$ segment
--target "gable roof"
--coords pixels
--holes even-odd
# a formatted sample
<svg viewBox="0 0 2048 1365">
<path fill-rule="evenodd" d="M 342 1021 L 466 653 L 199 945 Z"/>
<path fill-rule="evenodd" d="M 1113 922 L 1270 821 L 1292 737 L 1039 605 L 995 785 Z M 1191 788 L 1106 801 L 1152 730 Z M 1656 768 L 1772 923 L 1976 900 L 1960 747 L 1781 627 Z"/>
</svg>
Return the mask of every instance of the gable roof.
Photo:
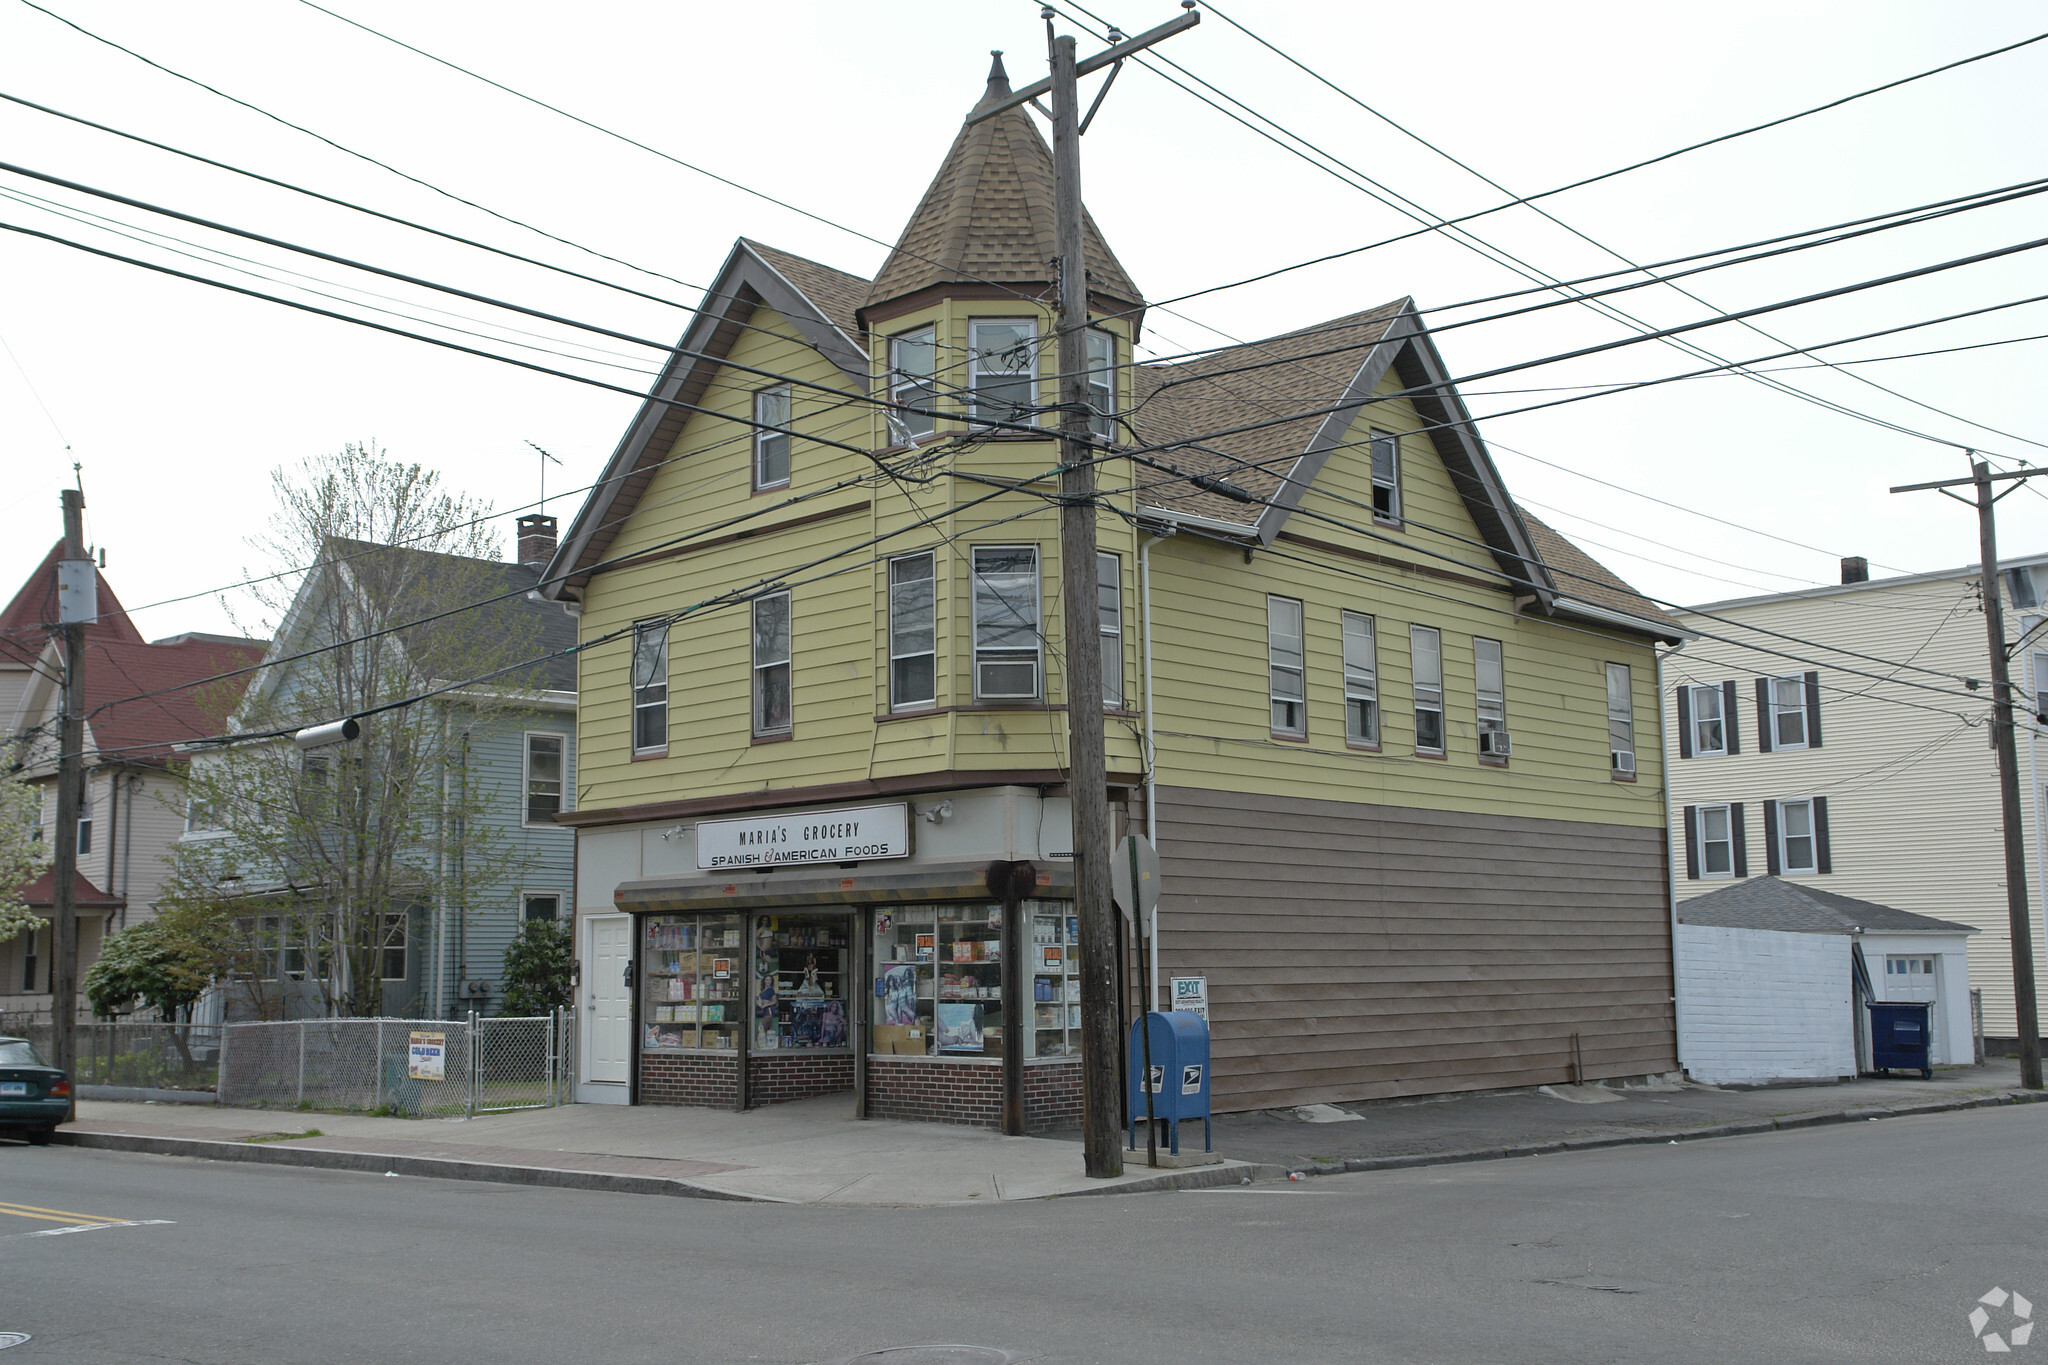
<svg viewBox="0 0 2048 1365">
<path fill-rule="evenodd" d="M 63 542 L 57 542 L 0 613 L 0 667 L 29 668 L 56 631 L 57 565 L 63 553 Z M 85 627 L 87 637 L 142 643 L 142 638 L 103 573 L 97 579 L 97 621 Z"/>
<path fill-rule="evenodd" d="M 1038 293 L 1053 281 L 1052 259 L 1057 256 L 1054 175 L 1051 151 L 1021 105 L 977 123 L 965 123 L 862 303 L 865 310 L 941 284 L 1032 285 Z M 1123 304 L 1143 306 L 1143 297 L 1083 207 L 1084 256 L 1091 291 Z M 970 115 L 1012 94 L 1000 53 L 996 53 L 985 93 Z"/>
<path fill-rule="evenodd" d="M 604 474 L 578 509 L 545 572 L 542 592 L 552 598 L 584 584 L 589 567 L 601 560 L 707 390 L 756 308 L 766 305 L 788 319 L 803 340 L 828 358 L 845 379 L 848 392 L 866 394 L 869 385 L 868 360 L 853 306 L 868 284 L 860 277 L 741 238 L 734 247 L 605 468 Z"/>
<path fill-rule="evenodd" d="M 181 744 L 221 733 L 221 716 L 236 703 L 252 679 L 246 675 L 209 684 L 205 680 L 257 664 L 263 656 L 266 642 L 223 636 L 190 634 L 155 643 L 87 634 L 84 656 L 85 706 L 89 761 L 145 763 L 169 758 Z M 54 713 L 59 703 L 57 679 L 61 678 L 60 644 L 53 640 L 44 647 L 42 663 L 17 705 L 13 720 L 17 729 L 28 729 Z M 55 753 L 47 737 L 36 745 L 39 765 Z"/>
<path fill-rule="evenodd" d="M 1853 898 L 1774 876 L 1738 881 L 1716 891 L 1677 904 L 1677 918 L 1682 924 L 1828 934 L 1877 933 L 1930 933 L 1975 934 L 1976 928 Z"/>
</svg>

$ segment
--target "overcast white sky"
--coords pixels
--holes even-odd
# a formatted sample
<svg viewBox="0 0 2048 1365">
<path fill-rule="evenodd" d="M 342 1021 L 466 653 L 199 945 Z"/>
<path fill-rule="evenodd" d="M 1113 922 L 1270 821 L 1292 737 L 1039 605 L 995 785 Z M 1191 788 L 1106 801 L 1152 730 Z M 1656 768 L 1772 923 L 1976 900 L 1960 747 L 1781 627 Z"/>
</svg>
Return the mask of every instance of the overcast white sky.
<svg viewBox="0 0 2048 1365">
<path fill-rule="evenodd" d="M 850 229 L 812 220 L 571 124 L 288 0 L 45 0 L 77 25 L 468 200 L 672 280 L 581 254 L 400 179 L 97 43 L 18 0 L 0 0 L 0 91 L 689 304 L 741 234 L 868 275 L 916 203 L 1001 47 L 1019 84 L 1044 72 L 1036 0 L 610 5 L 333 0 L 338 11 Z M 361 440 L 440 468 L 454 486 L 516 511 L 537 495 L 537 442 L 565 459 L 549 489 L 573 489 L 597 476 L 635 401 L 0 232 L 0 596 L 10 594 L 59 534 L 57 491 L 82 463 L 90 541 L 105 548 L 114 588 L 137 613 L 146 636 L 229 628 L 218 587 L 270 569 L 244 542 L 268 514 L 270 469 Z M 2039 4 L 1363 5 L 1231 0 L 1226 12 L 1393 119 L 1517 193 L 1533 193 L 2026 37 L 2044 28 Z M 1882 575 L 1974 561 L 1975 518 L 1934 495 L 1887 496 L 1887 485 L 1968 473 L 1960 454 L 1724 375 L 1483 423 L 1510 490 L 1648 593 L 1691 603 L 1836 580 L 1838 555 L 1864 553 Z M 1984 190 L 2047 174 L 2048 43 L 2037 45 L 1544 202 L 1571 227 L 1641 263 Z M 1155 300 L 1392 235 L 1414 224 L 1140 69 L 1128 69 L 1084 144 L 1086 200 L 1128 270 Z M 8 104 L 0 106 L 0 157 L 38 171 L 652 338 L 679 336 L 687 312 L 502 262 Z M 1151 313 L 1146 339 L 1161 352 L 1286 331 L 1407 294 L 1429 312 L 1526 283 L 1468 248 L 1434 235 Z M 1211 18 L 1163 50 L 1196 75 L 1440 216 L 1488 208 L 1504 196 Z M 2048 453 L 2039 341 L 1855 368 L 1947 417 L 1823 368 L 1778 376 L 1829 401 L 2012 461 Z M 429 301 L 504 342 L 481 308 L 348 272 L 0 172 L 0 220 L 276 292 L 281 267 L 320 278 L 296 283 L 417 317 Z M 2046 236 L 2039 198 L 1692 280 L 1714 310 L 1752 306 Z M 1803 346 L 2048 292 L 2048 262 L 2039 250 L 1760 319 L 1773 334 Z M 1575 305 L 1442 336 L 1452 374 L 1467 374 L 1625 336 L 1622 326 Z M 1469 386 L 1480 415 L 1562 396 L 1497 390 L 1646 379 L 1704 363 L 1650 343 Z M 1614 268 L 1613 257 L 1524 209 L 1475 223 L 1485 240 L 1559 277 Z M 1831 358 L 1878 356 L 2048 333 L 2048 306 L 2036 304 L 1827 352 Z M 26 195 L 240 255 L 259 281 L 59 215 Z M 2048 551 L 2048 498 L 2025 491 L 2001 504 L 2004 552 Z M 1661 287 L 1622 300 L 1638 316 L 1669 327 L 1713 311 Z M 1134 32 L 1179 12 L 1164 0 L 1102 0 L 1096 11 Z M 1537 459 L 1816 548 L 1804 550 L 1588 482 Z M 1786 348 L 1725 325 L 1696 338 L 1730 360 Z M 576 368 L 643 387 L 651 356 L 607 341 L 622 369 Z"/>
</svg>

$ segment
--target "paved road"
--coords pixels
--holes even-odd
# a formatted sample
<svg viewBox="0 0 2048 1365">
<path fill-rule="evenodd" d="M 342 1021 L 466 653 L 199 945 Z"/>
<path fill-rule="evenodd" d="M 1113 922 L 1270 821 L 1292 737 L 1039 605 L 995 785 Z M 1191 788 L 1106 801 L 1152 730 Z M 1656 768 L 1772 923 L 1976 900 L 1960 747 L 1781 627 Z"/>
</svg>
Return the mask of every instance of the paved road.
<svg viewBox="0 0 2048 1365">
<path fill-rule="evenodd" d="M 960 1341 L 1036 1352 L 1050 1362 L 1559 1362 L 1940 1361 L 1984 1358 L 1966 1320 L 1975 1299 L 1997 1284 L 2048 1306 L 2047 1106 L 2025 1106 L 1723 1140 L 1312 1180 L 1295 1185 L 928 1210 L 760 1206 L 244 1166 L 68 1149 L 0 1148 L 0 1327 L 35 1334 L 4 1365 L 38 1362 L 816 1362 L 915 1341 Z M 78 1218 L 134 1222 L 62 1233 Z M 2048 1353 L 2048 1331 L 2013 1354 Z"/>
</svg>

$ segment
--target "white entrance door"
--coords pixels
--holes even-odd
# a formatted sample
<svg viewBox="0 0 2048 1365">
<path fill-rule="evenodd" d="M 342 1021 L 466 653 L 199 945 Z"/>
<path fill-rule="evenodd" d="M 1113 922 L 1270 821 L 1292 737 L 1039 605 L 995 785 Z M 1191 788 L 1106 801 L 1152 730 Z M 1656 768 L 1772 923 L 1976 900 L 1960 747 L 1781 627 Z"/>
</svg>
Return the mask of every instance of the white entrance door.
<svg viewBox="0 0 2048 1365">
<path fill-rule="evenodd" d="M 1888 955 L 1886 961 L 1885 999 L 1893 1001 L 1929 1002 L 1929 1058 L 1931 1064 L 1943 1055 L 1940 1031 L 1939 960 L 1936 956 Z"/>
<path fill-rule="evenodd" d="M 582 986 L 587 1019 L 584 1081 L 623 1086 L 629 1080 L 631 1009 L 627 972 L 631 957 L 631 918 L 625 915 L 596 915 L 586 917 Z"/>
</svg>

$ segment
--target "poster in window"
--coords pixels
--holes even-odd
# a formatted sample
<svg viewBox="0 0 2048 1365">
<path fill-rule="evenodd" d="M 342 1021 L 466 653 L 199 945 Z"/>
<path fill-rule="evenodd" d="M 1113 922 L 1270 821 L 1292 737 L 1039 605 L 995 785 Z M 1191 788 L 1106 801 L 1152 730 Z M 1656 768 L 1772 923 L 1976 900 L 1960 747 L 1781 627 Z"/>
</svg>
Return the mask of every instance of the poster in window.
<svg viewBox="0 0 2048 1365">
<path fill-rule="evenodd" d="M 881 1022 L 886 1025 L 912 1025 L 916 1023 L 916 970 L 913 966 L 900 965 L 887 968 L 878 979 L 876 989 L 881 1002 Z"/>
<path fill-rule="evenodd" d="M 941 1002 L 936 1005 L 936 1041 L 939 1052 L 964 1052 L 979 1053 L 984 1050 L 982 1008 L 979 1004 L 959 1002 Z"/>
</svg>

